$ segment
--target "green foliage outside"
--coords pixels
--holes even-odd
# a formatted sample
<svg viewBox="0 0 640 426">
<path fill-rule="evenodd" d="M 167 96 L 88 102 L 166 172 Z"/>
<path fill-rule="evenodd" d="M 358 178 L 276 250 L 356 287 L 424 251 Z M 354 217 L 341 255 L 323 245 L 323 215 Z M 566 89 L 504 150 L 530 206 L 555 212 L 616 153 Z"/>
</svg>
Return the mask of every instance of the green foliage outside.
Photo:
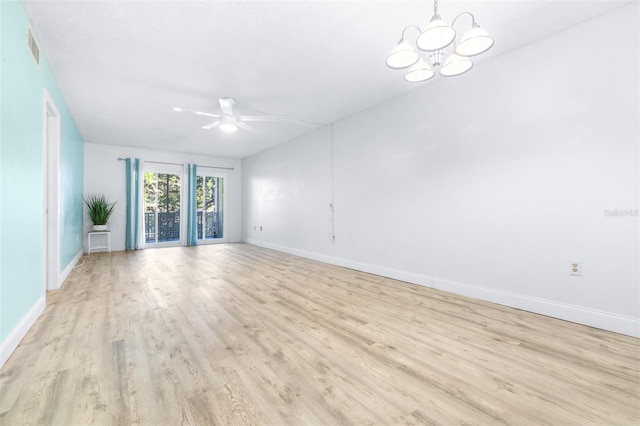
<svg viewBox="0 0 640 426">
<path fill-rule="evenodd" d="M 150 172 L 144 172 L 144 179 L 145 212 L 176 212 L 180 210 L 180 176 L 176 174 L 169 174 Z"/>
<path fill-rule="evenodd" d="M 181 183 L 179 174 L 168 174 L 152 172 L 144 172 L 144 179 L 145 212 L 178 212 L 181 206 L 180 199 L 180 191 Z M 220 207 L 223 202 L 222 197 L 224 193 L 223 189 L 224 185 L 224 179 L 210 176 L 196 176 L 196 189 L 197 211 L 211 212 L 220 211 L 216 206 L 216 202 Z"/>
<path fill-rule="evenodd" d="M 222 193 L 223 178 L 219 178 L 208 176 L 196 176 L 196 188 L 197 210 L 202 211 L 211 212 L 216 211 L 216 200 L 220 194 L 216 194 L 217 190 Z M 222 199 L 218 201 L 221 203 Z"/>
</svg>

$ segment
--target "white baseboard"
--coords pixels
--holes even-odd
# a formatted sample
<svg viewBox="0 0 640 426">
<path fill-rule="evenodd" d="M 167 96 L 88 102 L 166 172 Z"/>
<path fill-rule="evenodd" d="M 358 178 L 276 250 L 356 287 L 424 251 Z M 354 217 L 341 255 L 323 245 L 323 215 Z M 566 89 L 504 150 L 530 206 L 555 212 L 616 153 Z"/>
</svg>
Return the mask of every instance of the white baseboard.
<svg viewBox="0 0 640 426">
<path fill-rule="evenodd" d="M 73 270 L 73 269 L 84 253 L 84 249 L 81 249 L 67 266 L 60 274 L 58 278 L 57 287 L 54 289 L 49 290 L 56 290 L 60 288 L 66 279 Z"/>
<path fill-rule="evenodd" d="M 44 310 L 46 305 L 46 300 L 45 295 L 42 295 L 24 316 L 21 320 L 6 338 L 0 344 L 0 368 L 4 365 L 24 337 Z"/>
<path fill-rule="evenodd" d="M 478 299 L 535 313 L 618 333 L 635 337 L 640 337 L 640 319 L 617 314 L 516 293 L 445 280 L 400 270 L 385 267 L 316 253 L 263 242 L 247 238 L 247 243 L 295 255 L 331 264 L 424 286 Z"/>
</svg>

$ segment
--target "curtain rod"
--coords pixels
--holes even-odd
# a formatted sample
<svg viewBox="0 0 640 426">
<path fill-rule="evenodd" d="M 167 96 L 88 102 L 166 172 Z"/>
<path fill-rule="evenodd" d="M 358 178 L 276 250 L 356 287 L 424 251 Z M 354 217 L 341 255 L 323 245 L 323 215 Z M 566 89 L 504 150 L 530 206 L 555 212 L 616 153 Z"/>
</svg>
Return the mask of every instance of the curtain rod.
<svg viewBox="0 0 640 426">
<path fill-rule="evenodd" d="M 235 169 L 232 167 L 210 166 L 196 164 L 198 168 L 199 167 L 206 168 L 221 169 L 233 171 Z M 143 161 L 147 163 L 162 164 L 173 165 L 184 166 L 184 164 L 182 163 L 160 162 L 156 161 Z M 117 160 L 120 161 L 124 161 L 127 159 L 118 156 Z"/>
</svg>

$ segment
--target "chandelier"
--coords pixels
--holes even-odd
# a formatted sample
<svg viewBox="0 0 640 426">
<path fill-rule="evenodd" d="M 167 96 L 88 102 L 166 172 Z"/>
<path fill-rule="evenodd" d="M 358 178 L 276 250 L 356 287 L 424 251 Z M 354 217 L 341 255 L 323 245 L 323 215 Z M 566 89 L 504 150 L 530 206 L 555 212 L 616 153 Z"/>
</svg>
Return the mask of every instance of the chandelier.
<svg viewBox="0 0 640 426">
<path fill-rule="evenodd" d="M 404 77 L 408 82 L 420 82 L 428 80 L 435 76 L 434 69 L 438 69 L 440 75 L 447 77 L 460 75 L 470 70 L 473 65 L 470 57 L 484 53 L 494 45 L 494 39 L 478 25 L 473 14 L 466 12 L 461 13 L 454 18 L 451 25 L 447 24 L 438 13 L 438 0 L 434 0 L 434 14 L 423 32 L 418 26 L 412 25 L 405 27 L 398 43 L 386 60 L 386 65 L 392 69 L 408 69 Z M 469 16 L 471 20 L 471 26 L 461 39 L 456 40 L 456 32 L 453 27 L 461 16 Z M 415 47 L 406 41 L 405 34 L 409 29 L 416 29 L 419 34 L 415 41 Z"/>
</svg>

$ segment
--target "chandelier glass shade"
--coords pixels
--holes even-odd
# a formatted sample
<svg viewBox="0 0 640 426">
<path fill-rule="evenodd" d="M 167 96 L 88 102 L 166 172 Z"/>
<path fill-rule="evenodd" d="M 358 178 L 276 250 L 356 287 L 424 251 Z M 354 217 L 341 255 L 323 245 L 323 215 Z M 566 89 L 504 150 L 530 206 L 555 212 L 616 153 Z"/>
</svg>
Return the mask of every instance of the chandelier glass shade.
<svg viewBox="0 0 640 426">
<path fill-rule="evenodd" d="M 454 51 L 458 55 L 468 57 L 478 55 L 487 51 L 493 46 L 494 42 L 493 38 L 489 36 L 487 32 L 480 28 L 478 24 L 474 23 L 472 27 L 462 38 L 457 44 Z"/>
<path fill-rule="evenodd" d="M 420 58 L 417 63 L 416 63 L 410 67 L 404 77 L 406 81 L 413 82 L 418 82 L 425 81 L 435 76 L 435 73 L 431 67 L 427 63 L 424 59 Z"/>
<path fill-rule="evenodd" d="M 460 56 L 453 52 L 447 59 L 444 64 L 440 69 L 440 75 L 447 77 L 453 76 L 460 75 L 470 70 L 473 66 L 473 62 L 467 57 Z"/>
<path fill-rule="evenodd" d="M 423 32 L 418 37 L 416 40 L 416 44 L 418 49 L 429 52 L 440 50 L 445 48 L 451 44 L 455 39 L 456 35 L 456 31 L 436 14 L 433 17 Z"/>
<path fill-rule="evenodd" d="M 389 68 L 396 69 L 401 69 L 406 68 L 416 63 L 420 58 L 420 56 L 413 46 L 401 39 L 390 55 L 387 57 L 386 64 Z"/>
<path fill-rule="evenodd" d="M 444 21 L 438 13 L 438 0 L 434 0 L 434 14 L 424 31 L 414 25 L 405 27 L 402 33 L 402 37 L 386 60 L 386 65 L 392 69 L 408 69 L 404 77 L 406 81 L 413 82 L 426 81 L 435 75 L 436 68 L 441 76 L 449 77 L 460 75 L 470 70 L 474 66 L 470 57 L 484 53 L 494 45 L 494 39 L 478 25 L 473 14 L 466 12 L 461 13 L 454 18 L 451 25 Z M 467 32 L 458 40 L 454 27 L 457 20 L 463 16 L 469 16 L 471 20 L 471 25 Z M 415 41 L 415 46 L 407 42 L 406 31 L 414 28 L 419 34 Z"/>
</svg>

